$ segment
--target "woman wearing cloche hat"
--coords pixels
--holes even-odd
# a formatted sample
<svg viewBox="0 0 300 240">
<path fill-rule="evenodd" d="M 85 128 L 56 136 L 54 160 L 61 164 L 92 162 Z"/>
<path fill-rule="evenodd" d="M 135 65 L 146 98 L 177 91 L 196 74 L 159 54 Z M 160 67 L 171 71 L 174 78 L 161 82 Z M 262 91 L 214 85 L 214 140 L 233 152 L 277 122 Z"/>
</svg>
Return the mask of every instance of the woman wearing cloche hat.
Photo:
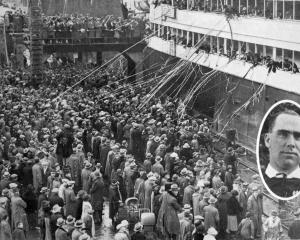
<svg viewBox="0 0 300 240">
<path fill-rule="evenodd" d="M 271 215 L 271 216 L 267 218 L 263 224 L 263 228 L 265 235 L 265 240 L 277 240 L 281 239 L 281 236 L 283 232 L 282 223 L 281 225 L 281 220 L 278 216 L 278 210 L 272 210 Z"/>
<path fill-rule="evenodd" d="M 123 220 L 116 228 L 118 232 L 115 234 L 114 239 L 115 240 L 130 240 L 130 237 L 128 228 L 129 224 L 127 220 Z"/>
</svg>

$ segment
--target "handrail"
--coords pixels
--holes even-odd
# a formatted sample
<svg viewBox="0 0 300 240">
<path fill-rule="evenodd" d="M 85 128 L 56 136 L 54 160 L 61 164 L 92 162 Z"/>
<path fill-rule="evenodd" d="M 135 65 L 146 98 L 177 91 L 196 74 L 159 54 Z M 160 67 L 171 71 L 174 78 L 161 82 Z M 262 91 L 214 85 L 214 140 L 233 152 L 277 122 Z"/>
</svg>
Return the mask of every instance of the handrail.
<svg viewBox="0 0 300 240">
<path fill-rule="evenodd" d="M 72 45 L 76 45 L 85 44 L 89 45 L 102 44 L 109 44 L 107 43 L 114 44 L 129 44 L 135 42 L 137 42 L 141 40 L 141 38 L 106 38 L 105 37 L 101 38 L 56 38 L 40 39 L 45 41 L 46 42 L 42 45 L 48 46 L 55 45 L 65 45 L 63 44 Z"/>
</svg>

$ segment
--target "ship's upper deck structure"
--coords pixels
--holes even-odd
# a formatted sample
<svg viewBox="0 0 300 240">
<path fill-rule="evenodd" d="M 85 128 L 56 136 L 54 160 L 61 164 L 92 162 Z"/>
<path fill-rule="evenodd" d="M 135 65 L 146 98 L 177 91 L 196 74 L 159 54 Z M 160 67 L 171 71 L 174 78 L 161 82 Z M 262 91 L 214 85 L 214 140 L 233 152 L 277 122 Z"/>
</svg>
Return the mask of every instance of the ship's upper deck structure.
<svg viewBox="0 0 300 240">
<path fill-rule="evenodd" d="M 300 1 L 296 0 L 229 0 L 225 1 L 215 0 L 173 0 L 156 3 L 151 5 L 150 14 L 151 27 L 154 34 L 149 40 L 149 47 L 161 52 L 197 63 L 201 65 L 227 73 L 231 75 L 274 87 L 282 90 L 300 94 L 300 76 L 298 68 L 300 64 Z"/>
</svg>

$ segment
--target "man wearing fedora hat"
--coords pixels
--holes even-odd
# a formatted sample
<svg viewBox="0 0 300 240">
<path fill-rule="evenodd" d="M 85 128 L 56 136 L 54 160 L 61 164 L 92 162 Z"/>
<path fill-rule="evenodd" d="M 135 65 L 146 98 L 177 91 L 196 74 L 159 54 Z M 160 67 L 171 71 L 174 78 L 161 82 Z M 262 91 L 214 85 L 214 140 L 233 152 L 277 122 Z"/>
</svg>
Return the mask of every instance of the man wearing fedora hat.
<svg viewBox="0 0 300 240">
<path fill-rule="evenodd" d="M 147 179 L 144 183 L 143 187 L 144 195 L 144 200 L 143 207 L 146 208 L 151 209 L 151 198 L 153 190 L 153 186 L 154 186 L 156 180 L 157 180 L 155 176 L 154 176 L 151 171 L 150 173 L 152 173 L 147 175 Z"/>
<path fill-rule="evenodd" d="M 164 168 L 161 163 L 162 159 L 160 156 L 156 156 L 155 160 L 155 164 L 152 165 L 152 166 L 151 170 L 154 174 L 155 172 L 159 174 L 159 176 L 162 176 L 164 172 Z"/>
<path fill-rule="evenodd" d="M 205 216 L 204 215 L 204 208 L 210 204 L 208 202 L 210 198 L 210 193 L 207 191 L 206 193 L 205 191 L 202 197 L 202 201 L 201 199 L 199 203 L 199 207 L 198 211 L 199 211 L 197 215 Z"/>
<path fill-rule="evenodd" d="M 52 208 L 51 213 L 52 213 L 50 217 L 50 227 L 52 239 L 55 239 L 55 234 L 57 227 L 57 220 L 60 218 L 62 218 L 62 210 L 61 210 L 62 208 L 58 205 L 54 205 Z"/>
<path fill-rule="evenodd" d="M 75 227 L 74 228 L 75 218 L 73 216 L 69 215 L 70 216 L 67 216 L 65 224 L 65 227 L 64 227 L 68 234 L 68 236 L 71 236 L 73 231 L 74 231 Z"/>
<path fill-rule="evenodd" d="M 192 222 L 193 216 L 190 212 L 184 212 L 183 219 L 180 220 L 180 234 L 179 239 L 183 240 L 187 239 L 191 239 L 192 235 L 192 232 L 194 227 Z"/>
<path fill-rule="evenodd" d="M 177 184 L 172 184 L 170 190 L 163 195 L 162 198 L 162 203 L 160 208 L 158 217 L 157 222 L 157 226 L 167 239 L 174 240 L 180 235 L 180 224 L 178 216 L 178 212 L 182 211 L 181 210 L 181 207 L 177 201 L 177 197 L 179 190 L 179 189 Z"/>
<path fill-rule="evenodd" d="M 192 196 L 193 195 L 195 191 L 195 186 L 194 188 L 195 183 L 195 179 L 196 178 L 192 177 L 188 179 L 188 185 L 184 188 L 183 199 L 183 204 L 190 204 L 191 206 L 193 205 L 193 201 Z"/>
<path fill-rule="evenodd" d="M 247 205 L 248 199 L 250 195 L 250 194 L 248 190 L 249 183 L 245 182 L 243 182 L 242 186 L 239 191 L 238 200 L 240 205 L 243 209 L 240 217 L 240 220 L 245 218 L 245 217 L 247 210 Z"/>
<path fill-rule="evenodd" d="M 250 217 L 251 217 L 251 215 L 248 211 L 247 213 L 246 211 L 245 218 L 243 218 L 238 227 L 239 233 L 242 238 L 242 240 L 249 240 L 254 239 L 254 226 L 253 222 Z"/>
<path fill-rule="evenodd" d="M 40 209 L 42 201 L 47 200 L 48 200 L 48 196 L 49 190 L 47 187 L 42 187 L 42 189 L 40 191 L 40 195 L 38 197 L 38 209 Z"/>
<path fill-rule="evenodd" d="M 89 179 L 90 175 L 92 172 L 91 167 L 92 169 L 92 165 L 89 161 L 85 161 L 84 164 L 84 169 L 82 169 L 81 174 L 81 178 L 82 190 L 86 191 L 87 193 L 89 190 Z"/>
<path fill-rule="evenodd" d="M 219 213 L 218 209 L 215 206 L 217 199 L 212 196 L 211 196 L 208 201 L 209 205 L 204 207 L 203 212 L 204 210 L 204 224 L 206 232 L 211 227 L 217 228 L 220 220 Z"/>
<path fill-rule="evenodd" d="M 235 177 L 233 173 L 233 171 L 231 165 L 229 165 L 225 174 L 225 178 L 224 182 L 225 186 L 229 189 L 227 190 L 230 191 L 233 189 L 233 184 Z"/>
<path fill-rule="evenodd" d="M 90 189 L 91 199 L 91 203 L 94 210 L 95 225 L 96 224 L 101 224 L 102 222 L 102 216 L 104 192 L 105 187 L 104 184 L 103 180 L 102 180 L 100 171 L 98 171 L 94 173 L 94 178 Z"/>
<path fill-rule="evenodd" d="M 146 159 L 144 160 L 143 165 L 147 174 L 150 172 L 151 172 L 152 164 L 152 155 L 151 153 L 147 153 L 146 155 Z"/>
<path fill-rule="evenodd" d="M 66 221 L 62 218 L 58 218 L 56 224 L 57 228 L 55 232 L 55 240 L 67 240 L 69 239 L 67 230 L 64 228 L 65 222 Z"/>
<path fill-rule="evenodd" d="M 293 222 L 289 227 L 288 232 L 288 236 L 293 240 L 300 239 L 300 208 L 299 208 L 293 213 L 295 217 L 295 218 Z"/>
<path fill-rule="evenodd" d="M 71 235 L 71 239 L 74 240 L 78 240 L 80 236 L 82 236 L 84 233 L 82 231 L 83 224 L 81 220 L 77 220 L 74 225 L 74 229 Z"/>
<path fill-rule="evenodd" d="M 203 240 L 205 233 L 204 220 L 204 218 L 202 216 L 198 215 L 197 214 L 194 218 L 194 222 L 195 228 L 193 232 L 192 231 L 192 235 L 194 240 Z"/>
<path fill-rule="evenodd" d="M 21 198 L 19 193 L 17 190 L 13 192 L 11 199 L 11 213 L 12 227 L 13 229 L 17 227 L 17 223 L 20 222 L 24 223 L 23 224 L 25 233 L 27 234 L 29 230 L 29 226 L 27 218 L 26 209 L 27 205 L 25 201 Z"/>
<path fill-rule="evenodd" d="M 262 225 L 263 205 L 263 197 L 259 190 L 257 186 L 255 186 L 252 188 L 252 192 L 253 192 L 250 196 L 248 200 L 247 206 L 247 210 L 250 212 L 251 216 L 251 220 L 253 221 L 254 227 L 254 237 L 258 237 L 257 238 L 261 236 Z"/>
<path fill-rule="evenodd" d="M 64 192 L 65 200 L 65 214 L 66 216 L 70 215 L 72 216 L 76 216 L 77 206 L 77 201 L 76 196 L 74 192 L 74 187 L 75 181 L 70 181 L 70 179 L 67 183 L 67 186 Z"/>
</svg>

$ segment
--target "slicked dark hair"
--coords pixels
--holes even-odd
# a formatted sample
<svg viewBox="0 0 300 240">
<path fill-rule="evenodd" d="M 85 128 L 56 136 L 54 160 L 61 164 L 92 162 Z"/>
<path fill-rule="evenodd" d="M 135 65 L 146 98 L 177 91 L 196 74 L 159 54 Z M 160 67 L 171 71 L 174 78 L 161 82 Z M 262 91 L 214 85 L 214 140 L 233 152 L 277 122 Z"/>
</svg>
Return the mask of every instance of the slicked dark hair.
<svg viewBox="0 0 300 240">
<path fill-rule="evenodd" d="M 288 109 L 283 110 L 285 111 L 278 112 L 275 114 L 273 115 L 275 116 L 270 116 L 268 130 L 270 132 L 272 132 L 273 128 L 275 124 L 275 122 L 278 116 L 282 114 L 286 114 L 294 116 L 299 116 L 300 118 L 300 116 L 296 111 Z"/>
<path fill-rule="evenodd" d="M 272 131 L 276 120 L 279 115 L 283 114 L 287 114 L 300 117 L 300 109 L 295 104 L 289 103 L 283 103 L 278 105 L 269 113 L 269 114 L 266 119 L 262 130 L 262 134 L 265 133 L 270 132 Z"/>
</svg>

